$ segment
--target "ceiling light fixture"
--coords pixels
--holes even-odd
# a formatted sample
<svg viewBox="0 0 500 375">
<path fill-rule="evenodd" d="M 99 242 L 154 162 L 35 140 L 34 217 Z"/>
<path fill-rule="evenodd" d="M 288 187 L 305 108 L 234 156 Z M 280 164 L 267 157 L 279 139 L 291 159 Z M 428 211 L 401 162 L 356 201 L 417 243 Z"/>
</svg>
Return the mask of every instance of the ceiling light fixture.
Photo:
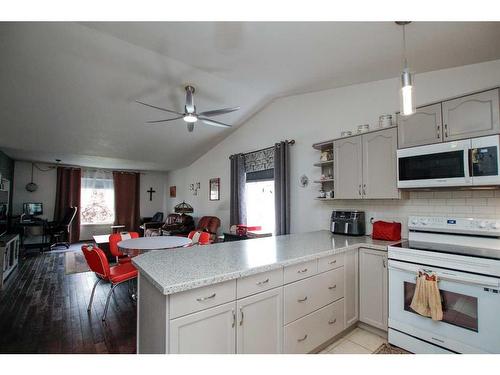
<svg viewBox="0 0 500 375">
<path fill-rule="evenodd" d="M 187 113 L 183 118 L 184 121 L 190 123 L 194 123 L 198 121 L 198 117 L 196 115 Z"/>
<path fill-rule="evenodd" d="M 404 116 L 408 116 L 414 114 L 416 110 L 415 108 L 414 93 L 413 75 L 410 71 L 408 67 L 407 57 L 406 50 L 406 39 L 405 26 L 409 24 L 412 21 L 397 21 L 396 24 L 402 26 L 403 34 L 403 69 L 401 75 L 400 107 L 400 113 Z"/>
</svg>

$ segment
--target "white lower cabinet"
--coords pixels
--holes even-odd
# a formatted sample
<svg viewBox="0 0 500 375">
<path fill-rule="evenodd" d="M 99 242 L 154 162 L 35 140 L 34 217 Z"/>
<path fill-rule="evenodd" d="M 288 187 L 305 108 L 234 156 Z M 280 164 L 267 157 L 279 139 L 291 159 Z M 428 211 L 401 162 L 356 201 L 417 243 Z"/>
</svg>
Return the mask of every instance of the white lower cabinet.
<svg viewBox="0 0 500 375">
<path fill-rule="evenodd" d="M 359 260 L 359 249 L 354 249 L 345 253 L 344 263 L 345 281 L 344 286 L 345 290 L 344 294 L 345 298 L 345 329 L 356 323 L 359 319 L 359 274 L 358 270 Z"/>
<path fill-rule="evenodd" d="M 284 347 L 285 353 L 294 354 L 308 353 L 317 347 L 344 330 L 344 299 L 341 299 L 316 311 L 285 326 L 284 339 Z"/>
<path fill-rule="evenodd" d="M 277 354 L 282 353 L 283 321 L 283 290 L 282 287 L 260 293 L 237 301 L 237 313 L 236 352 L 243 354 Z"/>
<path fill-rule="evenodd" d="M 236 303 L 232 302 L 174 319 L 170 321 L 170 353 L 177 354 L 228 354 L 235 353 L 236 327 Z"/>
<path fill-rule="evenodd" d="M 387 331 L 388 321 L 388 281 L 387 258 L 387 253 L 382 251 L 360 248 L 359 251 L 359 290 L 360 307 L 359 320 L 374 327 Z"/>
</svg>

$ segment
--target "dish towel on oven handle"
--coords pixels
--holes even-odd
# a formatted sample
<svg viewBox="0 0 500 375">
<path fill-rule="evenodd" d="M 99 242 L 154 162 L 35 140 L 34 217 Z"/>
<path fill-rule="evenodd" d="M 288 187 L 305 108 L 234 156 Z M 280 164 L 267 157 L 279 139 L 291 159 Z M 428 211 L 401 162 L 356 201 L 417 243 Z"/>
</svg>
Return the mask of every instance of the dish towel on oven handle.
<svg viewBox="0 0 500 375">
<path fill-rule="evenodd" d="M 433 273 L 428 273 L 422 270 L 421 269 L 418 273 L 414 295 L 410 306 L 415 312 L 421 315 L 438 321 L 443 319 L 443 315 L 440 291 L 438 287 L 438 277 Z"/>
</svg>

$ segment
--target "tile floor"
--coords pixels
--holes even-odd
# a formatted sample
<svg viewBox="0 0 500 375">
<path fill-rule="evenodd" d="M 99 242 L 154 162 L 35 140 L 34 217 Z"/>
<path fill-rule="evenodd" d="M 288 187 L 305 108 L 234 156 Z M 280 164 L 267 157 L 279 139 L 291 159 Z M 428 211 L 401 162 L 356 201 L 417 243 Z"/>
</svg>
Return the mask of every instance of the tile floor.
<svg viewBox="0 0 500 375">
<path fill-rule="evenodd" d="M 387 342 L 387 340 L 364 329 L 358 327 L 347 335 L 341 338 L 323 350 L 320 354 L 371 354 L 381 346 L 382 344 Z"/>
</svg>

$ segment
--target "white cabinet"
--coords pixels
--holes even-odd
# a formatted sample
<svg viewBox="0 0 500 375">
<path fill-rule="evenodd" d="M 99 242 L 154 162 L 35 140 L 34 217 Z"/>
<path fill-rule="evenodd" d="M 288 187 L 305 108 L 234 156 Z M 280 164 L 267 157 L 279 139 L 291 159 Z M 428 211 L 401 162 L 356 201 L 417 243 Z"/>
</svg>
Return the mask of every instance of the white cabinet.
<svg viewBox="0 0 500 375">
<path fill-rule="evenodd" d="M 362 188 L 363 198 L 370 199 L 380 199 L 399 198 L 399 192 L 397 186 L 397 132 L 396 128 L 392 128 L 386 130 L 370 133 L 362 136 L 363 154 L 363 184 Z"/>
<path fill-rule="evenodd" d="M 359 275 L 358 271 L 359 263 L 359 249 L 355 249 L 345 253 L 344 264 L 344 272 L 345 280 L 344 284 L 345 292 L 344 291 L 345 299 L 344 305 L 345 307 L 345 326 L 346 328 L 356 323 L 359 319 Z"/>
<path fill-rule="evenodd" d="M 444 141 L 448 141 L 496 134 L 500 133 L 499 98 L 499 89 L 495 89 L 443 102 Z"/>
<path fill-rule="evenodd" d="M 388 307 L 388 286 L 387 255 L 385 252 L 363 248 L 359 248 L 359 291 L 360 307 L 359 320 L 374 327 L 387 331 Z"/>
<path fill-rule="evenodd" d="M 335 199 L 358 199 L 362 198 L 362 143 L 361 135 L 344 139 L 338 140 L 334 142 L 334 195 Z"/>
<path fill-rule="evenodd" d="M 170 353 L 177 354 L 228 354 L 235 353 L 236 327 L 236 306 L 235 301 L 178 318 L 170 321 Z"/>
<path fill-rule="evenodd" d="M 283 303 L 282 292 L 282 287 L 260 293 L 237 301 L 237 313 L 236 352 L 243 354 L 278 354 L 282 352 L 283 322 Z"/>
<path fill-rule="evenodd" d="M 19 261 L 19 235 L 4 235 L 0 240 L 0 290 L 2 289 L 3 283 L 7 278 L 14 270 L 17 266 Z"/>
<path fill-rule="evenodd" d="M 437 143 L 441 142 L 443 138 L 442 125 L 442 114 L 441 103 L 431 105 L 422 107 L 416 109 L 416 113 L 410 116 L 406 116 L 398 115 L 398 148 L 404 148 L 429 144 Z"/>
<path fill-rule="evenodd" d="M 338 140 L 334 142 L 334 185 L 335 199 L 391 199 L 400 197 L 397 187 L 397 160 L 396 156 L 397 144 L 397 131 L 395 127 Z"/>
</svg>

